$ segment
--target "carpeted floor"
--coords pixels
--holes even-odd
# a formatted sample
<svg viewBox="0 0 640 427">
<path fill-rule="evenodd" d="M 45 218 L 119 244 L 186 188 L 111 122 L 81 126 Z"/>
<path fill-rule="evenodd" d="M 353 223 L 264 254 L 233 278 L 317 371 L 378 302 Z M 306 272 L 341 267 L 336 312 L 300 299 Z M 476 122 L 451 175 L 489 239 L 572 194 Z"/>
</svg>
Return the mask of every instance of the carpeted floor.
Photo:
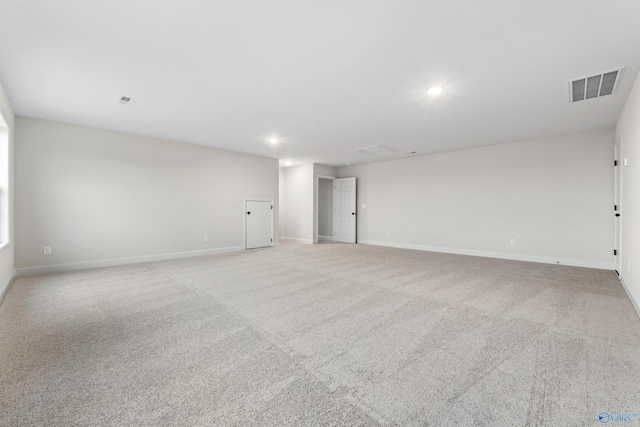
<svg viewBox="0 0 640 427">
<path fill-rule="evenodd" d="M 640 322 L 614 272 L 348 244 L 320 245 L 283 244 L 276 248 L 215 256 L 18 278 L 0 308 L 0 426 L 196 425 L 317 426 L 454 426 L 465 425 L 512 426 L 531 425 L 576 426 L 601 425 L 597 416 L 604 411 L 614 414 L 630 411 L 632 424 L 640 421 L 640 367 Z"/>
</svg>

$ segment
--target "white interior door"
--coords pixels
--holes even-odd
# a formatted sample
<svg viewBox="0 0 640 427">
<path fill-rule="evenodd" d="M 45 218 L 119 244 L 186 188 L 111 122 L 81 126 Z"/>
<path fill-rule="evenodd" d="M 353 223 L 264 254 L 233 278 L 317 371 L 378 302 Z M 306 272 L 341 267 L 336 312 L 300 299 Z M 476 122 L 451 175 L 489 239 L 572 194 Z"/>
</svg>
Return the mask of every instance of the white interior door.
<svg viewBox="0 0 640 427">
<path fill-rule="evenodd" d="M 620 141 L 618 140 L 615 145 L 614 152 L 614 268 L 619 276 L 621 273 L 621 255 L 620 251 L 621 233 L 621 221 L 620 212 L 621 196 L 620 198 L 621 190 L 621 181 L 620 177 L 621 171 Z"/>
<path fill-rule="evenodd" d="M 273 230 L 272 226 L 273 222 L 273 217 L 272 202 L 268 201 L 246 201 L 246 209 L 245 213 L 246 219 L 246 249 L 268 247 L 273 245 Z"/>
<path fill-rule="evenodd" d="M 334 241 L 350 243 L 356 243 L 356 177 L 351 178 L 334 179 L 333 207 L 334 211 L 333 225 L 334 233 Z"/>
</svg>

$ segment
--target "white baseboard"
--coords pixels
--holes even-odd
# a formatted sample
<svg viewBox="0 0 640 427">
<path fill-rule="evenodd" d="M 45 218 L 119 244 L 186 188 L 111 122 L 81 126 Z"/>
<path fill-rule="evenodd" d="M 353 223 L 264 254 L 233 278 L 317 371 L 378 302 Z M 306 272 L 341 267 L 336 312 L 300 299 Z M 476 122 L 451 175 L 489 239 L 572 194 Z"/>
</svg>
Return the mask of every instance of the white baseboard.
<svg viewBox="0 0 640 427">
<path fill-rule="evenodd" d="M 435 252 L 474 256 L 512 260 L 541 263 L 600 269 L 609 270 L 614 270 L 614 263 L 558 258 L 526 255 L 502 253 L 496 252 L 441 247 L 418 245 L 390 242 L 359 240 L 358 243 L 362 244 L 380 246 L 409 249 Z"/>
<path fill-rule="evenodd" d="M 623 277 L 619 277 L 619 279 L 628 296 L 628 297 L 632 304 L 635 310 L 639 317 L 640 317 L 640 306 L 636 300 L 635 300 L 628 287 L 622 278 Z"/>
<path fill-rule="evenodd" d="M 313 244 L 313 240 L 311 239 L 307 239 L 288 237 L 280 237 L 280 240 L 283 241 L 293 241 L 301 243 L 309 244 Z"/>
<path fill-rule="evenodd" d="M 195 257 L 218 254 L 243 251 L 245 246 L 230 247 L 163 254 L 113 259 L 101 260 L 44 266 L 22 268 L 16 269 L 16 276 L 22 276 L 63 272 L 89 269 L 94 268 L 107 267 L 157 261 Z"/>
<path fill-rule="evenodd" d="M 319 241 L 334 241 L 334 238 L 331 236 L 325 236 L 319 235 L 318 238 Z"/>
<path fill-rule="evenodd" d="M 8 292 L 13 284 L 14 281 L 16 276 L 16 272 L 14 270 L 14 273 L 10 279 L 9 280 L 4 289 L 0 294 L 0 306 L 1 306 Z"/>
</svg>

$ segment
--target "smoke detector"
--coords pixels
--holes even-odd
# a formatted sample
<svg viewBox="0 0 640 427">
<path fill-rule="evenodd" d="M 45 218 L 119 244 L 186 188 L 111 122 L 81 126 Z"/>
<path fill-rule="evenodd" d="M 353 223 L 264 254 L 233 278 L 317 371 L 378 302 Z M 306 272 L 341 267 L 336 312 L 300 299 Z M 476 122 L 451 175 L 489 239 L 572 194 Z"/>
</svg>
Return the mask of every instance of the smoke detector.
<svg viewBox="0 0 640 427">
<path fill-rule="evenodd" d="M 120 96 L 118 100 L 117 101 L 119 104 L 128 106 L 129 105 L 133 102 L 134 99 L 132 97 L 124 96 Z"/>
<path fill-rule="evenodd" d="M 361 148 L 354 150 L 360 152 L 376 156 L 391 154 L 396 153 L 398 151 L 384 146 L 378 145 L 372 145 L 374 146 L 370 146 Z"/>
<path fill-rule="evenodd" d="M 617 88 L 623 72 L 624 67 L 593 75 L 571 80 L 569 81 L 570 103 L 591 99 L 613 94 Z"/>
</svg>

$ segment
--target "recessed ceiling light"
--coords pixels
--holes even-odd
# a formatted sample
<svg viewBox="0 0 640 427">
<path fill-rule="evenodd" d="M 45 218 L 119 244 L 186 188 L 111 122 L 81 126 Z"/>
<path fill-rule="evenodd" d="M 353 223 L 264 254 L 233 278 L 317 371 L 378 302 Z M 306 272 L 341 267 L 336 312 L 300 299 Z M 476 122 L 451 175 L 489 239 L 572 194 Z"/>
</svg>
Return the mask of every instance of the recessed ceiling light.
<svg viewBox="0 0 640 427">
<path fill-rule="evenodd" d="M 277 137 L 271 137 L 269 140 L 269 142 L 273 144 L 277 144 L 279 141 Z"/>
<path fill-rule="evenodd" d="M 286 161 L 285 164 L 287 166 L 291 166 L 292 162 L 291 164 L 291 161 Z"/>
<path fill-rule="evenodd" d="M 442 93 L 444 89 L 442 86 L 436 86 L 429 88 L 427 91 L 428 94 L 433 96 L 438 95 Z"/>
</svg>

